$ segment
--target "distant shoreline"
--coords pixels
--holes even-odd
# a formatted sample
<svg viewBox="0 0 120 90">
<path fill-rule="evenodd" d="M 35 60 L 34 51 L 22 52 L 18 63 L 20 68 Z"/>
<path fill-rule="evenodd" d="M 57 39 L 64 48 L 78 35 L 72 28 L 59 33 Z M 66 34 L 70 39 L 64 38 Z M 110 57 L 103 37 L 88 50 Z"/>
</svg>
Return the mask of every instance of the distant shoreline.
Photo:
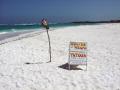
<svg viewBox="0 0 120 90">
<path fill-rule="evenodd" d="M 0 45 L 8 42 L 15 41 L 15 40 L 22 39 L 22 38 L 31 37 L 32 36 L 40 34 L 41 33 L 47 31 L 43 29 L 37 30 L 38 29 L 34 30 L 34 29 L 30 30 L 29 29 L 28 30 L 25 30 L 25 31 L 23 30 L 23 31 L 17 31 L 17 32 L 8 32 L 8 33 L 3 33 L 3 34 L 0 34 Z M 53 29 L 52 28 L 49 31 L 52 31 L 56 29 Z M 81 22 L 74 22 L 74 23 L 81 23 Z M 90 25 L 96 25 L 96 24 L 90 24 Z M 63 29 L 63 27 L 60 28 L 58 29 Z M 96 23 L 99 25 L 101 25 L 102 23 L 101 24 Z M 89 22 L 89 23 L 93 23 L 93 22 Z M 106 24 L 110 24 L 110 23 L 106 23 Z M 86 25 L 86 24 L 83 24 L 83 25 Z M 73 26 L 70 26 L 70 27 L 73 27 Z M 104 23 L 105 24 L 105 23 Z M 78 25 L 79 25 L 79 24 Z M 88 25 L 89 25 L 89 24 Z"/>
<path fill-rule="evenodd" d="M 78 22 L 74 21 L 76 22 L 70 22 L 73 23 L 78 23 L 76 24 L 85 23 L 120 23 L 120 20 L 112 20 L 108 21 L 76 21 Z"/>
<path fill-rule="evenodd" d="M 50 25 L 63 24 L 77 23 L 120 23 L 120 20 L 107 20 L 103 21 L 105 20 L 99 21 L 81 21 L 77 20 L 79 21 L 66 22 L 62 22 L 50 23 L 48 24 Z M 39 23 L 32 23 L 34 24 L 30 23 L 23 24 L 19 23 L 21 24 L 0 24 L 0 26 L 8 26 L 6 25 L 13 26 L 18 26 L 16 25 L 23 26 L 27 26 L 25 25 L 30 26 L 34 25 L 41 26 Z"/>
<path fill-rule="evenodd" d="M 29 29 L 29 30 L 32 29 L 41 29 L 42 27 L 40 24 L 36 23 L 37 24 L 34 23 L 32 24 L 0 24 L 0 33 L 3 34 L 7 32 L 15 32 L 24 30 L 25 31 Z M 49 23 L 49 27 L 52 28 L 58 28 L 70 26 L 87 25 L 101 24 L 104 23 L 102 24 L 107 23 L 109 23 L 107 24 L 112 23 L 120 23 L 120 20 L 111 20 L 109 21 L 77 21 L 62 23 Z"/>
</svg>

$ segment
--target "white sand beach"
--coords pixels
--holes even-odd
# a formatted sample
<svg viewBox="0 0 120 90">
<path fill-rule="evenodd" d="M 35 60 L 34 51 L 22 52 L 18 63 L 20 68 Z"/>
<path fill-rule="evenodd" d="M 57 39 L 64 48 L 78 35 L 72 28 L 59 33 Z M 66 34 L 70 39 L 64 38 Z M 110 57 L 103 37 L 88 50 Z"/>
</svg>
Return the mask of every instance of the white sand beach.
<svg viewBox="0 0 120 90">
<path fill-rule="evenodd" d="M 13 41 L 3 44 L 0 45 L 0 90 L 120 90 L 120 23 L 113 23 L 109 24 L 89 25 L 84 25 L 71 27 L 59 28 L 55 30 L 49 32 L 51 40 L 52 56 L 52 62 L 50 63 L 46 63 L 49 61 L 48 44 L 48 40 L 46 32 L 42 32 L 38 34 L 36 34 L 31 37 L 24 38 L 19 40 Z M 87 71 L 81 70 L 69 70 L 59 67 L 62 65 L 68 62 L 69 42 L 71 41 L 79 41 L 77 42 L 83 41 L 87 42 L 88 46 L 88 64 Z M 26 62 L 30 62 L 32 64 L 25 64 Z"/>
</svg>

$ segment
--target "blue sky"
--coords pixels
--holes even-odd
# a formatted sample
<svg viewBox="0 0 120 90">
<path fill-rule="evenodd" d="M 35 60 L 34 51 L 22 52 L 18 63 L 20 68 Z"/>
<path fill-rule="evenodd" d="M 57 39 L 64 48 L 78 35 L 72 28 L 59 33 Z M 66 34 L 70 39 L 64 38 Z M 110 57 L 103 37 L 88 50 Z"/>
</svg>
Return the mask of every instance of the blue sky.
<svg viewBox="0 0 120 90">
<path fill-rule="evenodd" d="M 102 20 L 107 20 L 116 19 L 120 19 L 120 0 L 0 0 L 0 24 L 7 24 L 24 23 L 38 23 L 43 18 L 48 18 L 49 22 L 62 22 L 79 21 L 84 21 L 91 20 L 89 21 Z"/>
</svg>

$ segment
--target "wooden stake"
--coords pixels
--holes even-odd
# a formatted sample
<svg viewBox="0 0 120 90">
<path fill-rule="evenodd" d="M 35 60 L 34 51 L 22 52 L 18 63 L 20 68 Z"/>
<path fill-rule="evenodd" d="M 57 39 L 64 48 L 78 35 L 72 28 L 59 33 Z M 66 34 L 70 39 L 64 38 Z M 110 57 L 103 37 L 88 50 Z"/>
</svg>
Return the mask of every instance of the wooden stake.
<svg viewBox="0 0 120 90">
<path fill-rule="evenodd" d="M 50 57 L 49 55 L 50 61 L 48 62 L 51 62 L 51 46 L 50 39 L 48 31 L 48 29 L 46 29 L 47 31 L 48 40 L 49 44 L 49 53 Z"/>
</svg>

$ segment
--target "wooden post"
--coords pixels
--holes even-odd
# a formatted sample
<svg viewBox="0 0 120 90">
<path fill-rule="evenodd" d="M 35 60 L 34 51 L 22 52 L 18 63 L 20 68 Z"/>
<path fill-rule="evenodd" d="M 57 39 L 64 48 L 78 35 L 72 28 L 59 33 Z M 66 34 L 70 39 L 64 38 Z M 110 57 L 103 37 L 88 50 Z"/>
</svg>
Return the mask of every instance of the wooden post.
<svg viewBox="0 0 120 90">
<path fill-rule="evenodd" d="M 49 55 L 50 61 L 48 62 L 51 62 L 51 50 L 50 37 L 48 31 L 49 27 L 47 19 L 43 19 L 41 22 L 42 26 L 45 28 L 46 28 L 48 38 L 49 46 L 49 54 L 50 56 Z"/>
<path fill-rule="evenodd" d="M 68 62 L 69 60 L 68 64 L 68 68 L 70 71 L 70 43 L 69 45 L 69 58 Z"/>
<path fill-rule="evenodd" d="M 48 29 L 46 29 L 47 31 L 48 40 L 49 44 L 49 53 L 50 57 L 49 55 L 50 61 L 51 63 L 51 46 L 50 39 L 48 31 Z"/>
</svg>

